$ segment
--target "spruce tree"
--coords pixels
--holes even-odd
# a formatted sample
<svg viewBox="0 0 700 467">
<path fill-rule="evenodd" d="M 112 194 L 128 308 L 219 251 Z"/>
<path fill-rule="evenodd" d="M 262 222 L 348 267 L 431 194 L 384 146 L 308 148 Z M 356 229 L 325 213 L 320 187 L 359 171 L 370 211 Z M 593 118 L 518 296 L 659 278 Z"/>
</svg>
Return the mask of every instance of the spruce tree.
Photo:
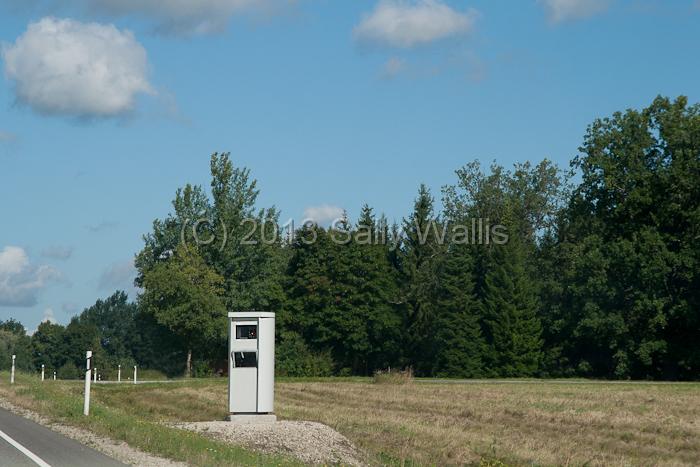
<svg viewBox="0 0 700 467">
<path fill-rule="evenodd" d="M 384 218 L 377 222 L 371 208 L 366 203 L 362 208 L 351 246 L 353 263 L 352 270 L 354 279 L 352 303 L 364 323 L 369 341 L 369 348 L 364 360 L 365 364 L 364 373 L 371 374 L 374 370 L 398 365 L 401 354 L 402 320 L 396 300 L 398 289 L 386 242 L 386 222 Z"/>
<path fill-rule="evenodd" d="M 491 373 L 495 376 L 513 377 L 532 376 L 537 373 L 542 359 L 542 327 L 537 312 L 537 303 L 534 286 L 526 269 L 524 248 L 518 236 L 512 236 L 507 244 L 495 246 L 492 251 L 492 265 L 485 279 L 485 293 L 483 301 L 483 312 L 489 350 L 488 361 Z"/>
<path fill-rule="evenodd" d="M 437 258 L 441 249 L 435 232 L 440 226 L 434 216 L 432 195 L 425 185 L 421 185 L 411 215 L 404 222 L 403 231 L 404 235 L 399 260 L 404 286 L 403 296 L 406 305 L 407 345 L 409 358 L 417 374 L 421 375 L 430 373 L 432 366 L 430 356 L 432 343 L 431 324 L 435 309 L 436 271 Z"/>
<path fill-rule="evenodd" d="M 470 378 L 482 376 L 482 357 L 485 350 L 485 343 L 480 326 L 480 306 L 474 294 L 473 263 L 469 246 L 464 244 L 452 244 L 440 264 L 438 275 L 438 281 L 433 340 L 434 344 L 434 358 L 433 375 L 441 377 L 457 377 Z"/>
<path fill-rule="evenodd" d="M 308 226 L 299 230 L 293 246 L 292 258 L 289 265 L 287 290 L 289 314 L 289 328 L 299 333 L 315 352 L 330 351 L 338 371 L 342 373 L 362 372 L 366 366 L 366 358 L 369 348 L 369 342 L 366 332 L 365 319 L 360 315 L 366 310 L 358 308 L 356 288 L 351 245 L 345 241 L 346 233 L 331 228 L 327 231 L 317 226 Z"/>
</svg>

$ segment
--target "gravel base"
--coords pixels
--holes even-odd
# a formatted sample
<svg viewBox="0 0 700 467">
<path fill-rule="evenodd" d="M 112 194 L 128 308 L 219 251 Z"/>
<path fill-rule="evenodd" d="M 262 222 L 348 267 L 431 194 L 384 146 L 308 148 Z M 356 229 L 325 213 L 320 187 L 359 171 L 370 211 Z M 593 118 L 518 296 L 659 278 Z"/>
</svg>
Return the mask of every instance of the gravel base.
<svg viewBox="0 0 700 467">
<path fill-rule="evenodd" d="M 266 453 L 292 455 L 307 464 L 337 464 L 357 466 L 367 465 L 365 457 L 347 438 L 328 426 L 317 422 L 301 421 L 282 421 L 266 424 L 241 424 L 225 421 L 180 423 L 171 425 L 175 427 L 194 431 L 219 440 L 243 446 L 250 449 Z"/>
<path fill-rule="evenodd" d="M 14 405 L 5 400 L 0 400 L 0 407 L 35 422 L 67 437 L 75 440 L 123 463 L 131 465 L 149 467 L 186 467 L 186 464 L 155 456 L 133 448 L 124 442 L 98 436 L 86 430 L 66 425 L 54 423 L 41 415 Z"/>
</svg>

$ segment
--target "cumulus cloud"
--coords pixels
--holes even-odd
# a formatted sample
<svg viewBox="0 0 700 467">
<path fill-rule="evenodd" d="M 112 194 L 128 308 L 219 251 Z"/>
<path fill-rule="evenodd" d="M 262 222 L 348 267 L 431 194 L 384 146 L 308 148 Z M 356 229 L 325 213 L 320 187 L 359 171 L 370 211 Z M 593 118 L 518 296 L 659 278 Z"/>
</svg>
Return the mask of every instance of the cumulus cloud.
<svg viewBox="0 0 700 467">
<path fill-rule="evenodd" d="M 539 3 L 543 5 L 551 23 L 559 23 L 574 20 L 583 19 L 605 11 L 609 7 L 611 0 L 539 0 Z"/>
<path fill-rule="evenodd" d="M 51 115 L 64 115 L 78 117 L 110 117 L 122 115 L 133 111 L 138 94 L 154 92 L 147 78 L 148 65 L 146 51 L 136 40 L 130 31 L 117 29 L 114 25 L 81 22 L 69 19 L 59 19 L 48 17 L 29 24 L 27 29 L 13 44 L 5 45 L 2 51 L 6 76 L 14 82 L 14 90 L 18 101 L 26 104 L 39 113 Z"/>
<path fill-rule="evenodd" d="M 55 259 L 61 260 L 65 260 L 69 259 L 72 255 L 73 251 L 73 247 L 65 246 L 53 245 L 44 249 L 41 254 L 45 257 Z"/>
<path fill-rule="evenodd" d="M 304 218 L 312 220 L 319 224 L 327 223 L 343 217 L 345 210 L 342 208 L 337 206 L 326 204 L 308 207 L 304 210 Z"/>
<path fill-rule="evenodd" d="M 55 318 L 54 313 L 52 308 L 46 308 L 44 312 L 43 316 L 40 323 L 47 322 L 54 324 L 58 322 Z"/>
<path fill-rule="evenodd" d="M 6 246 L 0 252 L 0 306 L 28 307 L 37 304 L 37 294 L 48 285 L 61 279 L 61 273 L 50 266 L 44 265 L 32 265 L 24 248 L 13 246 Z"/>
<path fill-rule="evenodd" d="M 452 36 L 464 34 L 471 32 L 479 15 L 475 9 L 469 9 L 463 12 L 458 11 L 439 0 L 380 0 L 373 11 L 365 16 L 354 30 L 355 38 L 361 41 L 396 47 L 407 48 L 429 43 Z"/>
<path fill-rule="evenodd" d="M 102 273 L 99 279 L 98 286 L 99 290 L 114 290 L 118 289 L 123 290 L 133 290 L 133 282 L 137 273 L 133 259 L 123 261 L 116 262 L 107 267 Z"/>
</svg>

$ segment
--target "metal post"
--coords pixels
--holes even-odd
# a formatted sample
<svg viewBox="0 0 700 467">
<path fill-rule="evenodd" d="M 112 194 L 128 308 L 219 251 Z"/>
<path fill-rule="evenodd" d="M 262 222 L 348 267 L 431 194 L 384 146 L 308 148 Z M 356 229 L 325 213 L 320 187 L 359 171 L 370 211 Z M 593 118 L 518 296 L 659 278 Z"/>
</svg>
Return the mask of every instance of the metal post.
<svg viewBox="0 0 700 467">
<path fill-rule="evenodd" d="M 14 384 L 15 380 L 15 363 L 16 355 L 13 354 L 12 357 L 11 377 L 11 384 Z"/>
<path fill-rule="evenodd" d="M 137 367 L 138 366 L 134 365 L 134 373 L 133 384 L 136 384 L 137 382 Z"/>
<path fill-rule="evenodd" d="M 91 368 L 92 351 L 87 351 L 86 356 L 86 361 L 85 384 L 84 409 L 83 412 L 85 416 L 89 415 L 90 393 Z"/>
<path fill-rule="evenodd" d="M 45 379 L 45 366 L 43 363 L 41 366 L 41 381 L 43 382 Z"/>
<path fill-rule="evenodd" d="M 118 382 L 121 382 L 121 365 L 118 365 Z"/>
</svg>

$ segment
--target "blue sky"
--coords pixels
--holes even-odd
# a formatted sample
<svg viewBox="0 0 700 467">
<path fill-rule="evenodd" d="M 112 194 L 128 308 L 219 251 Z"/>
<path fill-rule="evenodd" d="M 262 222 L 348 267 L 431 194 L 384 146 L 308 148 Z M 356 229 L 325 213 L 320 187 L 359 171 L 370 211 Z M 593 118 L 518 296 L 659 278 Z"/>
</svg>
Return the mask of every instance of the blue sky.
<svg viewBox="0 0 700 467">
<path fill-rule="evenodd" d="M 170 3 L 153 0 L 8 0 L 0 8 L 3 76 L 0 90 L 0 319 L 17 318 L 30 330 L 47 317 L 66 324 L 71 316 L 118 288 L 132 291 L 132 260 L 154 218 L 167 215 L 175 189 L 189 182 L 208 186 L 208 156 L 215 151 L 230 151 L 237 165 L 250 167 L 261 188 L 260 206 L 278 205 L 284 218 L 300 219 L 308 212 L 322 216 L 344 207 L 353 218 L 365 201 L 397 221 L 408 212 L 419 183 L 425 183 L 438 195 L 441 186 L 455 182 L 454 170 L 473 159 L 505 165 L 547 157 L 566 167 L 591 120 L 625 108 L 646 106 L 657 95 L 688 95 L 691 102 L 698 102 L 700 4 L 692 0 L 530 0 L 514 2 L 414 0 L 178 0 Z"/>
</svg>

